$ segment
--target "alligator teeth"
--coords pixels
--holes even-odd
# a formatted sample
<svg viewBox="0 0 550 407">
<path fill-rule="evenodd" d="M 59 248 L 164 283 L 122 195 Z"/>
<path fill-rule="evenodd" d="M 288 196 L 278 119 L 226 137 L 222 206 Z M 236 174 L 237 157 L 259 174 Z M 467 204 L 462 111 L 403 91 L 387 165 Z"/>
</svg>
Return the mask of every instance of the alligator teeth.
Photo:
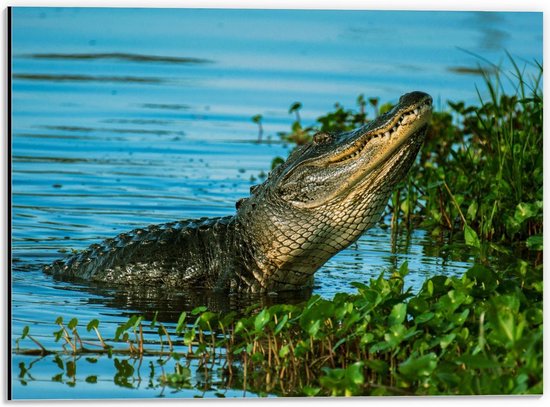
<svg viewBox="0 0 550 407">
<path fill-rule="evenodd" d="M 388 131 L 384 133 L 384 137 L 386 137 L 386 138 L 390 136 L 390 132 Z"/>
<path fill-rule="evenodd" d="M 419 111 L 419 109 L 417 108 L 415 109 L 414 110 L 414 114 L 417 115 L 418 115 Z"/>
</svg>

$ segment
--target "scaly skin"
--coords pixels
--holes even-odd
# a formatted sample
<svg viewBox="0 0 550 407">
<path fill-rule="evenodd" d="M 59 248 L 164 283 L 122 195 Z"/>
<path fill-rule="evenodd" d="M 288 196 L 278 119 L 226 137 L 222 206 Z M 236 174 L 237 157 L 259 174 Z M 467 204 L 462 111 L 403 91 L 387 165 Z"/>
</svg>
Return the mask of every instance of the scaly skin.
<svg viewBox="0 0 550 407">
<path fill-rule="evenodd" d="M 295 150 L 285 162 L 271 172 L 263 184 L 251 188 L 251 196 L 238 202 L 236 216 L 174 222 L 135 230 L 91 247 L 84 251 L 46 267 L 45 271 L 56 276 L 130 285 L 149 285 L 179 287 L 202 287 L 235 292 L 265 292 L 303 289 L 312 285 L 314 273 L 331 257 L 358 239 L 362 233 L 378 221 L 393 188 L 408 172 L 420 148 L 431 113 L 431 97 L 421 91 L 403 95 L 396 107 L 357 130 L 336 135 L 323 133 L 316 134 L 312 142 Z"/>
</svg>

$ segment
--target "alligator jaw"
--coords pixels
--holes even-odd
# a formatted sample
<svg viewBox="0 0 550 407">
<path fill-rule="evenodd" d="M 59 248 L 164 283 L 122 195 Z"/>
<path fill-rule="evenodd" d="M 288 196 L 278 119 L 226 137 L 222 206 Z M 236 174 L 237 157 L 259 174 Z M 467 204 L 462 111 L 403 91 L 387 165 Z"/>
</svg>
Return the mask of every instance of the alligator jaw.
<svg viewBox="0 0 550 407">
<path fill-rule="evenodd" d="M 380 125 L 375 126 L 371 131 L 370 125 L 366 130 L 362 129 L 358 130 L 364 133 L 346 150 L 328 160 L 328 164 L 342 163 L 351 160 L 359 160 L 370 143 L 385 143 L 387 146 L 384 153 L 374 162 L 369 163 L 371 168 L 383 161 L 405 142 L 409 137 L 414 135 L 417 131 L 427 124 L 431 116 L 432 104 L 432 98 L 427 95 L 419 101 L 409 106 L 403 107 L 393 114 Z"/>
<path fill-rule="evenodd" d="M 422 140 L 431 115 L 432 105 L 432 97 L 422 92 L 412 92 L 401 97 L 399 102 L 393 109 L 354 131 L 335 136 L 322 134 L 314 136 L 314 141 L 293 159 L 289 158 L 288 166 L 283 172 L 279 183 L 282 194 L 292 206 L 307 209 L 319 208 L 335 200 L 342 200 L 351 193 L 355 195 L 362 192 L 356 190 L 358 185 L 372 185 L 376 184 L 381 172 L 386 172 L 388 165 L 395 167 L 393 171 L 410 166 L 409 160 L 400 162 L 392 157 L 416 155 L 420 144 L 411 141 Z M 386 179 L 379 179 L 379 183 L 386 183 Z M 404 154 L 407 149 L 414 149 L 410 153 Z"/>
</svg>

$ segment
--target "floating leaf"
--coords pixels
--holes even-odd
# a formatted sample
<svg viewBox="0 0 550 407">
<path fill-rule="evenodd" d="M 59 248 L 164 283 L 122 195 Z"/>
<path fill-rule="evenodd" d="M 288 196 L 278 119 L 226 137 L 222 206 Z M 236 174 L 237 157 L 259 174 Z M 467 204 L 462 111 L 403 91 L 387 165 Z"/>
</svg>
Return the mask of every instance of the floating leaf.
<svg viewBox="0 0 550 407">
<path fill-rule="evenodd" d="M 97 376 L 95 375 L 91 375 L 87 377 L 86 376 L 85 380 L 87 383 L 91 383 L 92 384 L 97 383 Z"/>
</svg>

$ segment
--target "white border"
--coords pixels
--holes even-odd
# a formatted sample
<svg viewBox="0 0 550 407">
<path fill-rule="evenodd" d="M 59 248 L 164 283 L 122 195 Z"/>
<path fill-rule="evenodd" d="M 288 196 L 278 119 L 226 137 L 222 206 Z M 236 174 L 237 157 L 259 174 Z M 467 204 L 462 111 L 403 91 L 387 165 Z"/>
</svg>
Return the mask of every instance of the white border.
<svg viewBox="0 0 550 407">
<path fill-rule="evenodd" d="M 0 0 L 2 13 L 1 23 L 2 53 L 1 76 L 2 104 L 2 143 L 0 149 L 0 166 L 2 193 L 0 221 L 0 263 L 2 292 L 7 293 L 6 280 L 6 207 L 7 203 L 6 164 L 6 104 L 6 19 L 8 6 L 58 6 L 73 7 L 77 6 L 94 7 L 133 7 L 232 8 L 301 9 L 362 9 L 385 10 L 438 10 L 453 11 L 464 10 L 487 11 L 547 11 L 549 2 L 545 0 L 501 0 L 497 1 L 481 0 L 454 0 L 440 1 L 418 0 L 411 1 L 395 0 L 380 1 L 363 0 L 270 0 L 262 2 L 258 0 L 189 0 L 185 1 L 149 0 L 58 0 L 52 1 L 38 0 L 18 0 L 8 1 Z M 474 406 L 497 404 L 501 407 L 522 405 L 541 405 L 548 403 L 550 379 L 546 377 L 544 388 L 546 396 L 538 397 L 479 397 L 447 397 L 366 398 L 340 399 L 308 399 L 286 398 L 257 401 L 237 399 L 233 400 L 196 400 L 191 399 L 179 400 L 124 400 L 63 401 L 62 404 L 76 404 L 109 406 L 126 405 L 138 406 L 160 403 L 227 404 L 234 405 L 242 403 L 250 404 L 295 406 L 304 403 L 310 404 L 319 403 L 324 405 L 343 402 L 348 405 L 391 406 L 418 406 L 443 404 L 461 406 L 465 403 Z M 2 404 L 6 403 L 7 391 L 7 347 L 9 338 L 7 338 L 6 299 L 3 295 L 1 325 L 3 346 L 0 352 L 1 371 L 0 377 L 4 378 L 2 385 Z M 550 338 L 546 335 L 544 353 L 548 354 Z M 37 402 L 15 402 L 19 406 L 36 405 Z M 57 405 L 60 401 L 38 402 L 38 404 Z M 550 322 L 546 305 L 543 319 Z M 548 150 L 545 136 L 545 155 Z M 545 113 L 544 122 L 548 123 L 548 117 Z M 544 49 L 548 48 L 544 40 Z M 544 23 L 547 20 L 545 12 Z"/>
</svg>

